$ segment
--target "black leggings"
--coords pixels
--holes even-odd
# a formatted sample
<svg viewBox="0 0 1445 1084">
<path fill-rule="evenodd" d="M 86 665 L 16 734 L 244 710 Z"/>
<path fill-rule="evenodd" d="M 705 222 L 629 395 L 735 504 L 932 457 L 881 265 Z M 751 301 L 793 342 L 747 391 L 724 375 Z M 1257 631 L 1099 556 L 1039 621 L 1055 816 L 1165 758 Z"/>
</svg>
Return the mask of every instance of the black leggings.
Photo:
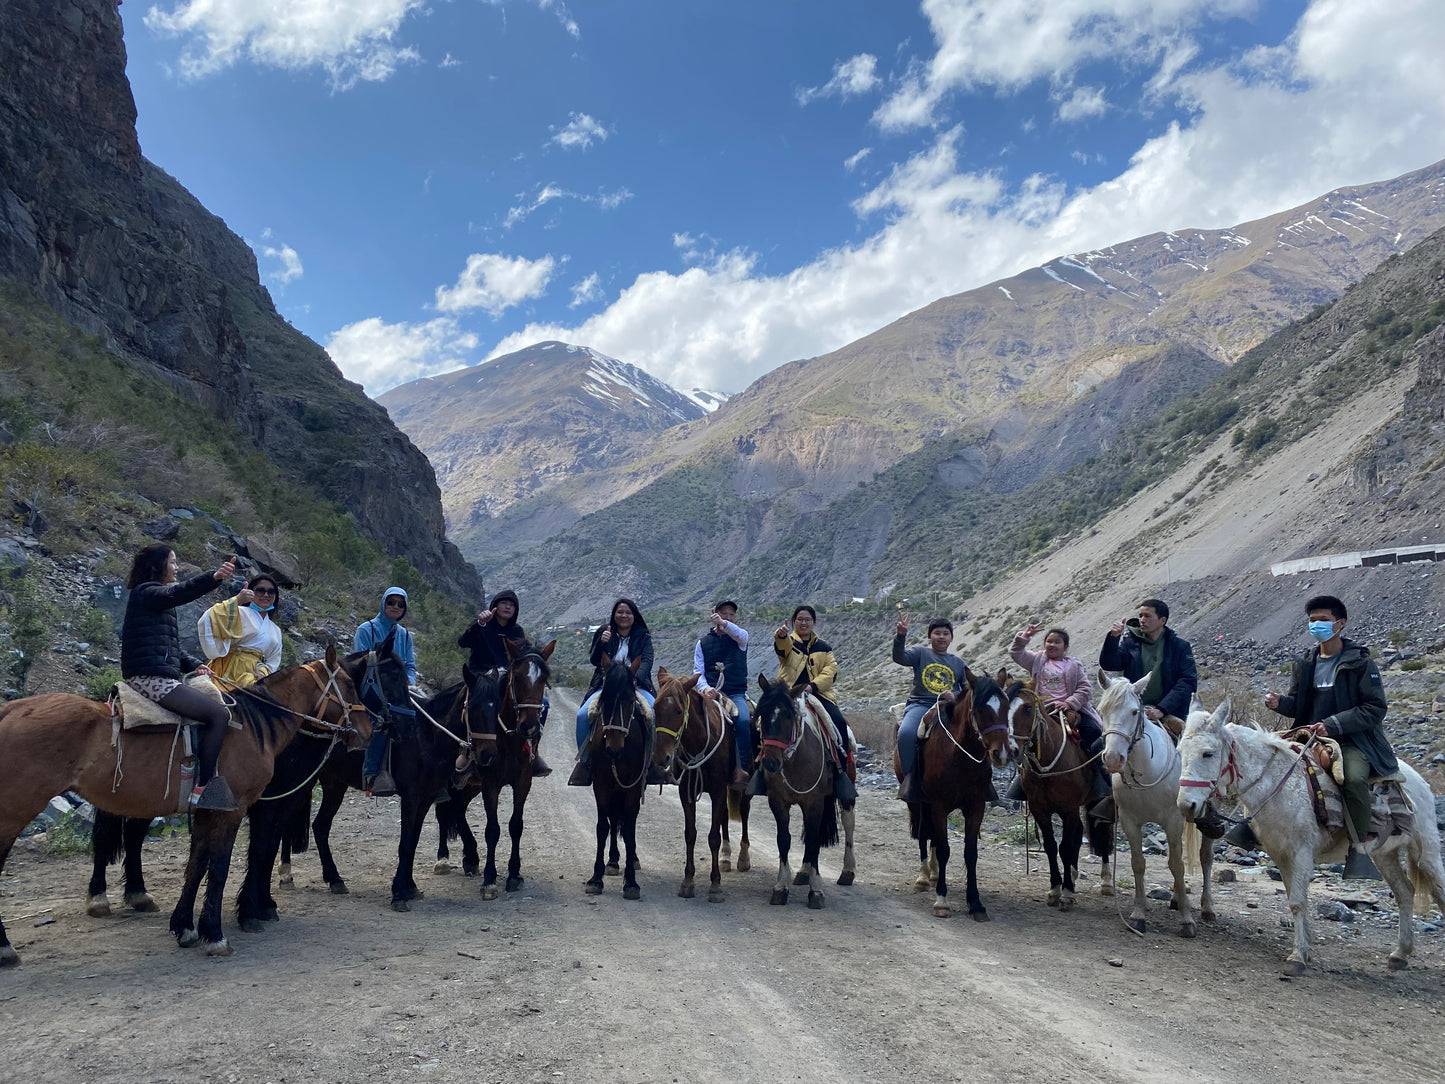
<svg viewBox="0 0 1445 1084">
<path fill-rule="evenodd" d="M 181 685 L 157 702 L 163 707 L 182 716 L 198 721 L 199 741 L 196 786 L 203 786 L 215 775 L 217 763 L 230 718 L 227 708 L 216 700 L 194 689 Z"/>
</svg>

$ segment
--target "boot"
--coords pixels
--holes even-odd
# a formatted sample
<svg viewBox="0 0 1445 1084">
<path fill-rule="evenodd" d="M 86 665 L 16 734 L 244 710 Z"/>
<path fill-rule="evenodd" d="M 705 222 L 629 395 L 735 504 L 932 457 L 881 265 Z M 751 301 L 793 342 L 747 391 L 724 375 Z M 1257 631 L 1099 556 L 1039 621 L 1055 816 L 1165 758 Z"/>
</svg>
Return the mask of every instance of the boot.
<svg viewBox="0 0 1445 1084">
<path fill-rule="evenodd" d="M 921 785 L 920 773 L 916 770 L 905 774 L 900 784 L 897 796 L 898 799 L 910 804 L 921 804 L 924 800 Z"/>
<path fill-rule="evenodd" d="M 1096 760 L 1092 766 L 1091 790 L 1089 797 L 1089 815 L 1102 822 L 1111 823 L 1117 818 L 1111 783 L 1101 764 Z"/>
<path fill-rule="evenodd" d="M 590 759 L 577 760 L 567 785 L 572 786 L 586 787 L 592 785 L 592 773 Z"/>
<path fill-rule="evenodd" d="M 1354 845 L 1351 845 L 1344 867 L 1342 876 L 1346 879 L 1384 880 L 1368 855 Z"/>
<path fill-rule="evenodd" d="M 1260 849 L 1260 841 L 1247 820 L 1239 823 L 1229 830 L 1223 837 L 1225 842 L 1245 850 L 1254 851 Z"/>
<path fill-rule="evenodd" d="M 839 801 L 856 801 L 857 797 L 856 786 L 848 776 L 844 768 L 837 766 L 834 771 L 833 786 L 833 794 L 835 799 Z"/>
<path fill-rule="evenodd" d="M 748 782 L 745 792 L 745 796 L 753 797 L 764 796 L 767 792 L 766 779 L 763 771 L 759 769 L 753 773 Z"/>
<path fill-rule="evenodd" d="M 1195 824 L 1201 835 L 1209 839 L 1220 839 L 1229 827 L 1230 823 L 1215 807 L 1212 801 L 1207 801 L 1202 812 L 1195 820 Z"/>
<path fill-rule="evenodd" d="M 741 788 L 746 787 L 750 777 L 744 768 L 738 764 L 734 769 L 730 787 L 735 788 Z"/>
<path fill-rule="evenodd" d="M 552 768 L 543 759 L 536 743 L 532 745 L 531 762 L 531 773 L 534 778 L 544 777 L 551 774 Z"/>
<path fill-rule="evenodd" d="M 190 801 L 195 808 L 229 812 L 237 810 L 238 806 L 235 796 L 223 776 L 215 775 L 204 787 L 193 790 Z"/>
</svg>

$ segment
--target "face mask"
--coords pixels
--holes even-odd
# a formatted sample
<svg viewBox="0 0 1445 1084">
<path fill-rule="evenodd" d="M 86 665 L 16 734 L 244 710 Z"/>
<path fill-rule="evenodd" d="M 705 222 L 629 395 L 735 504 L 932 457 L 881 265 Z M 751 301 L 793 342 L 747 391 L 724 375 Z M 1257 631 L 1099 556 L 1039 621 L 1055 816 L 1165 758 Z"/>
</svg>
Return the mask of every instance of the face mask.
<svg viewBox="0 0 1445 1084">
<path fill-rule="evenodd" d="M 249 604 L 252 609 L 260 613 L 265 614 L 271 611 L 274 607 L 270 605 L 263 607 L 254 602 Z"/>
<path fill-rule="evenodd" d="M 1334 621 L 1311 621 L 1308 625 L 1309 634 L 1317 641 L 1323 643 L 1334 637 Z"/>
</svg>

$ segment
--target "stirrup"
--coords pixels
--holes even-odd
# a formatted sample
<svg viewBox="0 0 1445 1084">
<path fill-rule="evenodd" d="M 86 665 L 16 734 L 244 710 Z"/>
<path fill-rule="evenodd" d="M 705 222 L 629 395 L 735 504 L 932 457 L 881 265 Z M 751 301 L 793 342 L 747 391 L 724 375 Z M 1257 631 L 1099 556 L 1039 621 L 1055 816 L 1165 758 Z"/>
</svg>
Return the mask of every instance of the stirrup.
<svg viewBox="0 0 1445 1084">
<path fill-rule="evenodd" d="M 1260 849 L 1260 841 L 1248 821 L 1242 821 L 1227 832 L 1223 837 L 1226 842 L 1243 850 L 1254 851 Z"/>
<path fill-rule="evenodd" d="M 372 785 L 367 792 L 371 797 L 387 797 L 396 796 L 397 792 L 395 782 L 388 770 L 384 766 L 373 779 Z"/>
<path fill-rule="evenodd" d="M 592 785 L 592 775 L 590 762 L 586 760 L 578 760 L 568 780 L 567 785 L 583 787 Z"/>
<path fill-rule="evenodd" d="M 223 776 L 215 775 L 205 786 L 198 795 L 193 791 L 191 801 L 195 808 L 215 811 L 230 812 L 238 809 L 238 802 Z"/>
<path fill-rule="evenodd" d="M 1343 870 L 1342 876 L 1346 879 L 1384 880 L 1368 855 L 1364 852 L 1351 845 Z"/>
<path fill-rule="evenodd" d="M 842 767 L 836 767 L 833 782 L 833 796 L 838 801 L 855 801 L 858 795 L 856 787 Z"/>
<path fill-rule="evenodd" d="M 1098 821 L 1105 823 L 1113 823 L 1116 819 L 1116 810 L 1113 796 L 1106 796 L 1095 802 L 1088 810 L 1089 815 Z"/>
<path fill-rule="evenodd" d="M 553 770 L 543 759 L 540 753 L 534 744 L 531 759 L 531 773 L 534 778 L 544 777 L 551 774 Z"/>
<path fill-rule="evenodd" d="M 764 796 L 767 792 L 766 780 L 762 770 L 758 769 L 753 773 L 748 782 L 745 792 L 745 796 L 754 797 Z"/>
<path fill-rule="evenodd" d="M 1206 802 L 1205 806 L 1199 817 L 1194 820 L 1194 824 L 1202 836 L 1208 839 L 1218 839 L 1222 837 L 1230 826 L 1230 822 L 1223 817 L 1214 807 L 1212 802 Z"/>
<path fill-rule="evenodd" d="M 905 775 L 898 788 L 897 799 L 910 804 L 920 804 L 924 801 L 919 774 L 916 770 Z"/>
</svg>

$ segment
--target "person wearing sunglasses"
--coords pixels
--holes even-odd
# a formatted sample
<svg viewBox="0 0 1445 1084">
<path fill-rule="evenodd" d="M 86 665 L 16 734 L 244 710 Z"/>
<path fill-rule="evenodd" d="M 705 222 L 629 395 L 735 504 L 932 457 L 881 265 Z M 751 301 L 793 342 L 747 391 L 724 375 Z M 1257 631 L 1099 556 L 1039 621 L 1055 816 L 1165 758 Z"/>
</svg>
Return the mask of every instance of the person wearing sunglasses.
<svg viewBox="0 0 1445 1084">
<path fill-rule="evenodd" d="M 249 685 L 280 668 L 282 652 L 282 634 L 274 619 L 275 608 L 279 600 L 277 584 L 269 574 L 259 572 L 233 597 L 214 605 L 204 612 L 198 622 L 198 637 L 212 673 L 236 685 Z"/>
</svg>

